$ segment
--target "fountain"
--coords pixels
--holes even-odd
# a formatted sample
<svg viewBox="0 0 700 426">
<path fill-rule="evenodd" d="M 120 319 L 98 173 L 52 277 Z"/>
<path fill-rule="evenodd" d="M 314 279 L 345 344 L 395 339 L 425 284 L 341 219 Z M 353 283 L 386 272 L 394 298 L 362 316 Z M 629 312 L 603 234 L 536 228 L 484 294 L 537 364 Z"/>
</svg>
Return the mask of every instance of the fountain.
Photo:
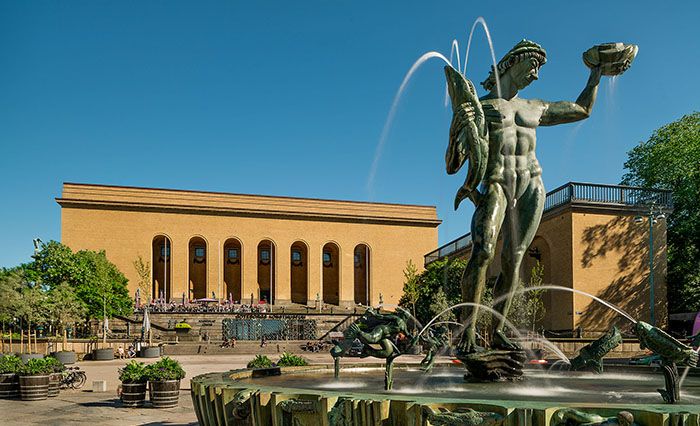
<svg viewBox="0 0 700 426">
<path fill-rule="evenodd" d="M 455 210 L 467 198 L 477 207 L 472 222 L 473 250 L 462 280 L 462 302 L 445 310 L 416 332 L 409 329 L 410 315 L 405 311 L 383 312 L 370 308 L 344 332 L 344 338 L 331 349 L 334 365 L 232 371 L 198 376 L 191 380 L 194 407 L 200 424 L 275 425 L 623 425 L 700 425 L 700 378 L 685 375 L 679 380 L 677 365 L 697 366 L 698 354 L 658 328 L 636 319 L 608 302 L 574 289 L 546 285 L 518 290 L 520 264 L 540 222 L 545 194 L 535 153 L 536 127 L 574 122 L 587 118 L 593 108 L 601 76 L 618 76 L 630 68 L 638 47 L 619 43 L 600 44 L 584 52 L 583 59 L 591 74 L 576 102 L 548 102 L 518 98 L 517 93 L 538 78 L 538 70 L 546 62 L 547 54 L 539 44 L 523 39 L 498 62 L 494 61 L 490 74 L 482 84 L 489 93 L 479 99 L 474 84 L 466 78 L 467 50 L 461 72 L 458 43 L 453 42 L 450 60 L 438 52 L 425 53 L 411 68 L 394 100 L 375 155 L 368 183 L 370 187 L 400 95 L 416 68 L 432 57 L 444 60 L 448 94 L 453 113 L 446 159 L 447 173 L 455 174 L 468 162 L 466 178 L 454 197 Z M 602 358 L 623 341 L 617 327 L 582 349 L 570 362 L 559 350 L 561 370 L 527 368 L 525 348 L 506 334 L 507 316 L 515 294 L 536 289 L 570 291 L 585 294 L 631 321 L 641 344 L 660 356 L 666 389 L 655 389 L 656 377 L 646 368 L 622 372 L 603 367 Z M 446 336 L 440 316 L 451 309 L 461 309 L 459 341 L 453 349 L 460 365 L 435 364 L 435 355 L 452 344 Z M 494 257 L 498 236 L 503 236 L 502 273 L 495 286 L 493 306 L 482 305 L 487 270 Z M 492 312 L 498 321 L 484 346 L 477 345 L 476 320 L 481 309 Z M 419 345 L 427 346 L 427 354 L 419 367 L 396 362 Z M 340 365 L 343 359 L 370 357 L 384 360 L 384 364 Z M 491 41 L 484 19 L 478 18 L 471 31 L 480 23 Z M 450 63 L 456 51 L 457 68 Z"/>
</svg>

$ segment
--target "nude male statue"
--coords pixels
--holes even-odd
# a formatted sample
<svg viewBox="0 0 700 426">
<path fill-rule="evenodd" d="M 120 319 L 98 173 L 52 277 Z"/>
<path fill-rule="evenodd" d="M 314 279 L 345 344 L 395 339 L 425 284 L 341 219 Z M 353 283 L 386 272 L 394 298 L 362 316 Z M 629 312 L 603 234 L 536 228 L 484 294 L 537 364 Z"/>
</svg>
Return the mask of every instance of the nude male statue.
<svg viewBox="0 0 700 426">
<path fill-rule="evenodd" d="M 515 290 L 519 283 L 519 269 L 526 251 L 533 239 L 541 219 L 546 195 L 541 176 L 541 169 L 535 154 L 537 127 L 575 122 L 589 117 L 595 100 L 601 75 L 600 65 L 591 67 L 588 82 L 575 102 L 562 101 L 556 102 L 520 98 L 517 93 L 538 78 L 538 71 L 546 61 L 546 51 L 534 42 L 523 40 L 507 53 L 481 85 L 490 93 L 478 99 L 472 83 L 452 67 L 446 66 L 445 70 L 454 113 L 450 131 L 450 141 L 446 156 L 447 173 L 454 174 L 469 158 L 469 171 L 465 182 L 456 195 L 455 209 L 464 198 L 470 198 L 476 207 L 471 224 L 472 252 L 461 282 L 463 302 L 481 302 L 487 278 L 487 270 L 494 257 L 498 237 L 503 228 L 502 273 L 498 279 L 494 293 L 494 299 Z M 475 342 L 477 308 L 470 307 L 465 310 L 463 319 L 470 321 L 457 349 L 460 353 L 467 354 L 480 351 Z M 514 349 L 502 333 L 504 322 L 499 321 L 495 329 L 493 347 L 497 349 Z M 512 296 L 495 308 L 505 317 L 509 312 Z M 494 72 L 498 72 L 500 83 L 500 95 L 497 86 Z"/>
</svg>

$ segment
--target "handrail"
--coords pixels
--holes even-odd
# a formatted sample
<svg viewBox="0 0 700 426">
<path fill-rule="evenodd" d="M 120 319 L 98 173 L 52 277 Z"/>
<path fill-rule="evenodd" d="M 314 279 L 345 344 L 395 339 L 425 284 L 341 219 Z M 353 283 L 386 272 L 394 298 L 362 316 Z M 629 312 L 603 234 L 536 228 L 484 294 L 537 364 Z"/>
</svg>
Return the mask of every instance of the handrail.
<svg viewBox="0 0 700 426">
<path fill-rule="evenodd" d="M 547 193 L 544 208 L 545 213 L 563 205 L 574 203 L 581 204 L 612 206 L 648 207 L 652 205 L 664 209 L 673 209 L 672 194 L 670 190 L 652 189 L 621 185 L 610 185 L 579 182 L 569 182 Z M 425 265 L 450 255 L 468 247 L 471 243 L 471 234 L 467 233 L 443 245 L 423 257 Z"/>
<path fill-rule="evenodd" d="M 324 339 L 330 335 L 330 333 L 335 331 L 340 327 L 350 320 L 352 318 L 356 316 L 357 315 L 351 314 L 346 317 L 346 318 L 339 322 L 330 329 L 323 335 L 317 340 L 323 342 L 325 340 Z"/>
</svg>

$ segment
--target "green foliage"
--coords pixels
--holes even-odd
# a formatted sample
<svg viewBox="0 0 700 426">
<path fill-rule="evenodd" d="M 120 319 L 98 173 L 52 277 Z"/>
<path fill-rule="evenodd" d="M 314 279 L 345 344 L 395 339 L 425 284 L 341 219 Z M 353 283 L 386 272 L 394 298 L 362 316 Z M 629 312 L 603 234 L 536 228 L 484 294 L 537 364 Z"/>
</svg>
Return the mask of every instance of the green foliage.
<svg viewBox="0 0 700 426">
<path fill-rule="evenodd" d="M 309 363 L 303 358 L 299 356 L 286 352 L 284 352 L 277 363 L 277 366 L 283 367 L 294 366 L 305 366 Z"/>
<path fill-rule="evenodd" d="M 444 297 L 444 307 L 451 306 L 461 301 L 461 291 L 460 284 L 462 274 L 466 266 L 466 260 L 460 259 L 450 261 L 446 260 L 441 260 L 430 263 L 423 272 L 418 275 L 415 284 L 411 284 L 410 289 L 417 288 L 418 296 L 415 303 L 415 317 L 423 324 L 425 324 L 442 310 L 433 306 L 434 299 L 439 290 L 442 290 Z M 413 308 L 413 294 L 408 295 L 404 293 L 399 302 L 399 306 L 410 309 Z M 447 320 L 449 317 L 442 317 L 438 320 Z"/>
<path fill-rule="evenodd" d="M 3 268 L 0 272 L 0 321 L 5 322 L 10 321 L 15 317 L 20 298 L 20 290 L 26 283 L 24 272 L 21 268 L 5 269 Z"/>
<path fill-rule="evenodd" d="M 545 310 L 544 302 L 543 298 L 546 290 L 531 290 L 524 292 L 526 288 L 542 286 L 544 277 L 544 268 L 538 261 L 530 272 L 530 277 L 527 283 L 521 282 L 518 288 L 518 293 L 514 296 L 508 318 L 512 323 L 520 329 L 528 329 L 535 331 L 537 324 L 544 318 Z"/>
<path fill-rule="evenodd" d="M 168 357 L 163 357 L 158 361 L 145 367 L 146 378 L 151 381 L 179 380 L 185 377 L 185 372 L 182 368 L 179 362 Z"/>
<path fill-rule="evenodd" d="M 122 368 L 118 370 L 119 374 L 119 381 L 126 383 L 142 383 L 147 381 L 148 379 L 146 372 L 146 368 L 144 363 L 132 360 Z"/>
<path fill-rule="evenodd" d="M 45 358 L 33 358 L 28 360 L 25 364 L 21 365 L 17 373 L 24 376 L 45 375 L 55 372 L 53 370 L 53 365 L 48 362 Z"/>
<path fill-rule="evenodd" d="M 45 292 L 38 286 L 26 286 L 20 289 L 20 293 L 21 297 L 16 305 L 16 315 L 22 318 L 31 325 L 39 323 L 47 320 L 49 316 L 49 308 L 48 299 Z"/>
<path fill-rule="evenodd" d="M 62 329 L 68 325 L 79 321 L 85 317 L 87 310 L 83 301 L 79 299 L 74 288 L 64 282 L 48 291 L 48 309 L 49 317 L 60 325 Z"/>
<path fill-rule="evenodd" d="M 13 355 L 7 355 L 0 357 L 0 374 L 17 373 L 22 365 L 22 362 L 20 357 Z"/>
<path fill-rule="evenodd" d="M 127 288 L 127 280 L 117 267 L 107 260 L 105 252 L 98 252 L 85 250 L 74 253 L 66 246 L 55 241 L 51 241 L 42 245 L 29 267 L 40 279 L 42 284 L 53 290 L 64 282 L 74 289 L 75 293 L 87 309 L 86 315 L 90 318 L 103 318 L 103 309 L 106 308 L 106 316 L 111 317 L 115 315 L 128 313 L 132 307 L 132 301 Z"/>
<path fill-rule="evenodd" d="M 133 261 L 133 265 L 136 271 L 138 278 L 138 287 L 140 290 L 141 300 L 148 301 L 151 299 L 151 271 L 150 262 L 144 260 L 141 255 L 138 255 L 136 260 Z"/>
<path fill-rule="evenodd" d="M 247 364 L 247 368 L 267 368 L 272 367 L 272 362 L 267 356 L 258 354 Z"/>
<path fill-rule="evenodd" d="M 409 260 L 404 271 L 404 277 L 405 279 L 403 289 L 403 294 L 401 299 L 410 309 L 413 316 L 416 317 L 416 305 L 420 299 L 421 293 L 419 277 L 415 264 L 410 260 Z M 415 321 L 414 323 L 414 329 L 416 326 Z"/>
<path fill-rule="evenodd" d="M 667 219 L 668 276 L 667 274 L 669 310 L 673 312 L 700 311 L 700 230 L 700 152 L 700 112 L 694 112 L 656 130 L 647 141 L 641 143 L 628 152 L 628 159 L 624 165 L 626 172 L 623 178 L 623 184 L 659 189 L 672 190 L 674 204 L 674 211 Z"/>
<path fill-rule="evenodd" d="M 47 368 L 51 370 L 51 372 L 61 372 L 65 370 L 65 366 L 57 359 L 54 357 L 48 356 L 44 358 Z"/>
</svg>

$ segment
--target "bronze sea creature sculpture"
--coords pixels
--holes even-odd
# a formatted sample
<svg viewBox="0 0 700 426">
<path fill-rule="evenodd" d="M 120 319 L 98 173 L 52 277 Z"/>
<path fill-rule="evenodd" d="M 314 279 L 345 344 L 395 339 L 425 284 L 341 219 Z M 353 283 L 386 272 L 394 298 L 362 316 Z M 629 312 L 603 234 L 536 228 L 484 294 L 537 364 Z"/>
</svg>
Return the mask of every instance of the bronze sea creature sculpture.
<svg viewBox="0 0 700 426">
<path fill-rule="evenodd" d="M 665 402 L 673 404 L 680 401 L 680 382 L 677 365 L 686 365 L 690 367 L 697 367 L 698 363 L 698 353 L 690 347 L 680 342 L 662 330 L 643 321 L 639 321 L 635 327 L 635 333 L 639 339 L 641 349 L 648 349 L 661 357 L 661 365 L 665 380 L 665 389 L 658 389 Z"/>
</svg>

